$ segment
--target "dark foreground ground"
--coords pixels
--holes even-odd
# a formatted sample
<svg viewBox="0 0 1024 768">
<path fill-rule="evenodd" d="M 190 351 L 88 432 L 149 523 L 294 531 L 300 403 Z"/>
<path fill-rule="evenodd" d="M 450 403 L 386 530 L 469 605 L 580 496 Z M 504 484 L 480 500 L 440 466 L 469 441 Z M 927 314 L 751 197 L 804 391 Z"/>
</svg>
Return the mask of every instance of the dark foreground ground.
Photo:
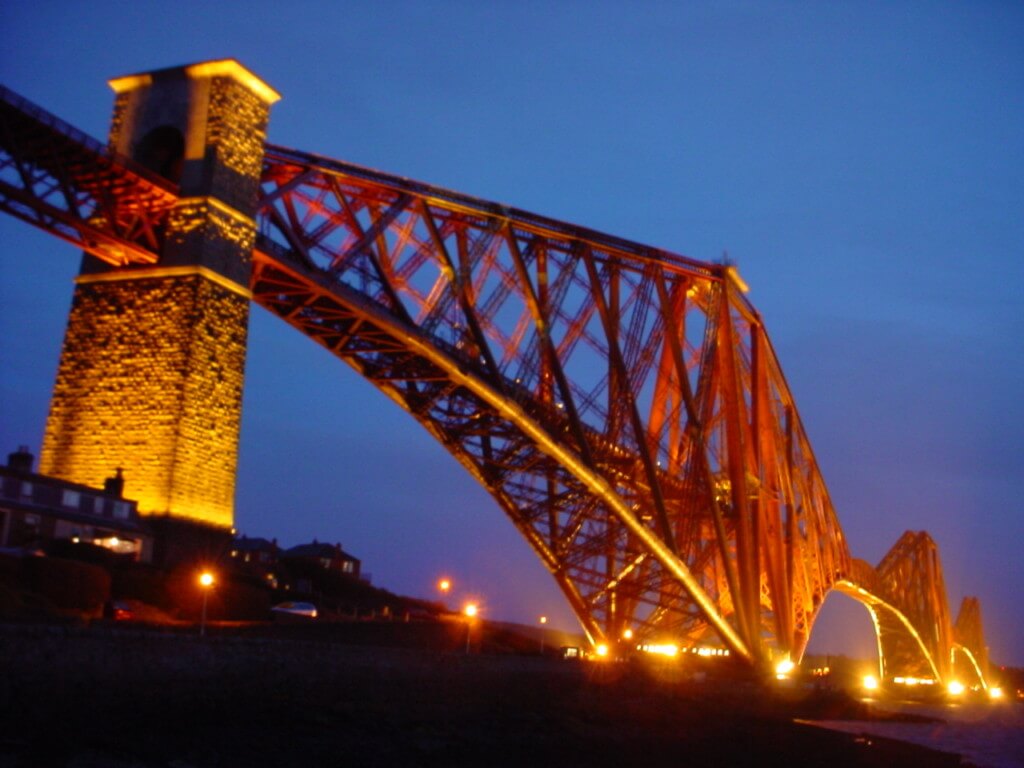
<svg viewBox="0 0 1024 768">
<path fill-rule="evenodd" d="M 708 766 L 959 766 L 959 758 L 909 745 L 829 731 L 793 723 L 792 718 L 840 718 L 865 715 L 862 706 L 833 695 L 773 693 L 749 681 L 710 678 L 699 683 L 668 667 L 565 662 L 549 657 L 480 653 L 465 655 L 456 626 L 428 649 L 355 645 L 331 635 L 281 631 L 217 633 L 203 641 L 191 634 L 104 627 L 86 628 L 0 625 L 0 767 L 155 768 L 390 766 Z"/>
</svg>

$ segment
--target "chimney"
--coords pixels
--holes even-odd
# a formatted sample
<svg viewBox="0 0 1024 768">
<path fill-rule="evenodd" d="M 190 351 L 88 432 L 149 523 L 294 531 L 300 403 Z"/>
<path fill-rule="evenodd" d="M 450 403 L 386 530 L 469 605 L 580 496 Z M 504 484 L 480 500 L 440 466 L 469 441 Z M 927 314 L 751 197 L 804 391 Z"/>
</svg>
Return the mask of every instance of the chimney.
<svg viewBox="0 0 1024 768">
<path fill-rule="evenodd" d="M 118 467 L 116 470 L 116 475 L 105 479 L 104 484 L 104 493 L 117 498 L 123 498 L 124 480 L 122 473 L 122 468 Z"/>
<path fill-rule="evenodd" d="M 29 450 L 27 446 L 19 446 L 18 451 L 8 454 L 7 466 L 16 472 L 33 473 L 34 456 Z"/>
</svg>

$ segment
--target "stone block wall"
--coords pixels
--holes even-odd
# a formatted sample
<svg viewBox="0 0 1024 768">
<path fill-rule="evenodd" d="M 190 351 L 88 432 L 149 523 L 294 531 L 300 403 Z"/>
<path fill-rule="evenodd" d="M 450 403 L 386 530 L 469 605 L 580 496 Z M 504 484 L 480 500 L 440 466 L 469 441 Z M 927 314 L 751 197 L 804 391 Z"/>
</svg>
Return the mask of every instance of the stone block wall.
<svg viewBox="0 0 1024 768">
<path fill-rule="evenodd" d="M 76 289 L 41 455 L 41 473 L 99 487 L 120 466 L 125 472 L 125 497 L 138 500 L 140 515 L 172 515 L 229 528 L 233 522 L 233 503 L 247 333 L 248 299 L 199 274 L 190 276 L 85 282 Z"/>
</svg>

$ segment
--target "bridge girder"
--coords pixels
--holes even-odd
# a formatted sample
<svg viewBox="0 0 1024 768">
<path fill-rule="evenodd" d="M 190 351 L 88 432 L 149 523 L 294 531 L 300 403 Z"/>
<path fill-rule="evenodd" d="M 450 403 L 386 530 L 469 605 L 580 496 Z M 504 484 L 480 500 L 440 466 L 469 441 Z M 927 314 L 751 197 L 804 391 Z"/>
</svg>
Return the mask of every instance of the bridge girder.
<svg viewBox="0 0 1024 768">
<path fill-rule="evenodd" d="M 162 245 L 164 222 L 179 199 L 175 186 L 108 149 L 0 84 L 0 209 L 59 237 L 115 266 L 157 263 Z"/>
</svg>

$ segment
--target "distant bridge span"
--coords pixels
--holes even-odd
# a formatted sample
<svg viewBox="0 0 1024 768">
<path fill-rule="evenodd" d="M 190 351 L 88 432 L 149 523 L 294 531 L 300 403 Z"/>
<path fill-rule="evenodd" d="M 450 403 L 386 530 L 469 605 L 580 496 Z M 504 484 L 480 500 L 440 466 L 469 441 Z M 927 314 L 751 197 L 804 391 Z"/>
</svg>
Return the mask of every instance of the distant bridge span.
<svg viewBox="0 0 1024 768">
<path fill-rule="evenodd" d="M 719 646 L 759 668 L 802 658 L 817 612 L 832 589 L 864 603 L 876 627 L 883 675 L 988 683 L 979 602 L 967 598 L 955 627 L 950 620 L 938 551 L 927 533 L 906 533 L 876 568 L 852 558 L 785 379 L 760 317 L 733 267 L 701 262 L 437 187 L 265 143 L 258 181 L 248 286 L 252 299 L 345 361 L 417 420 L 489 491 L 553 576 L 594 645 L 651 642 Z M 80 282 L 166 274 L 175 217 L 196 200 L 166 178 L 111 150 L 4 88 L 0 92 L 0 208 L 78 246 L 108 265 Z"/>
</svg>

